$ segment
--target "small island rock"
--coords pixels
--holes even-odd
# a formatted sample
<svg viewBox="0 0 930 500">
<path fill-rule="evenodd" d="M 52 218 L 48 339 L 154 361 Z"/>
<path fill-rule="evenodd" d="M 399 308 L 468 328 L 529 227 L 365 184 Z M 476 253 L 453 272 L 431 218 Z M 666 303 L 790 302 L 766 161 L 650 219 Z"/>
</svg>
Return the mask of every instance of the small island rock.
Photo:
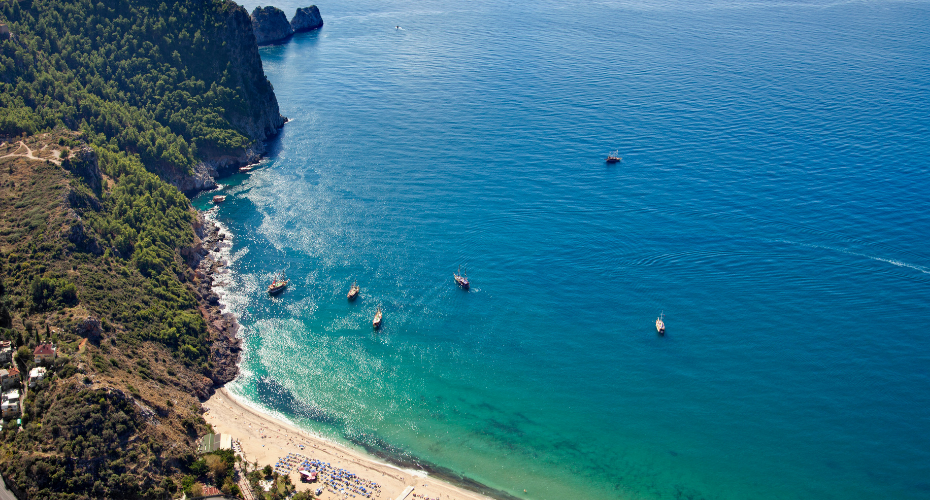
<svg viewBox="0 0 930 500">
<path fill-rule="evenodd" d="M 299 32 L 309 31 L 320 28 L 323 24 L 323 23 L 319 10 L 316 5 L 312 5 L 304 8 L 298 8 L 290 23 L 294 33 Z"/>
<path fill-rule="evenodd" d="M 258 45 L 266 45 L 285 40 L 291 36 L 294 32 L 283 11 L 275 7 L 270 6 L 266 7 L 256 7 L 252 13 L 251 20 L 254 34 Z"/>
</svg>

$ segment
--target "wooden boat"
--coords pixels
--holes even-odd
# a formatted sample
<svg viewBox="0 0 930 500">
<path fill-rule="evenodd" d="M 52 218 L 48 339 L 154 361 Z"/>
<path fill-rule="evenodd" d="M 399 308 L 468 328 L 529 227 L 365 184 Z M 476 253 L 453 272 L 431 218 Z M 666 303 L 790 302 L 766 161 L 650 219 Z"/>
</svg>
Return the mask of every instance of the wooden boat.
<svg viewBox="0 0 930 500">
<path fill-rule="evenodd" d="M 360 289 L 356 282 L 354 281 L 352 286 L 349 291 L 347 297 L 349 301 L 353 301 L 354 300 L 358 297 Z"/>
<path fill-rule="evenodd" d="M 616 150 L 608 154 L 606 161 L 608 163 L 616 163 L 621 161 L 622 159 L 619 155 L 619 150 Z"/>
<path fill-rule="evenodd" d="M 283 291 L 287 286 L 289 282 L 288 280 L 283 280 L 273 279 L 272 284 L 268 288 L 268 293 L 271 295 L 275 295 Z"/>
<path fill-rule="evenodd" d="M 664 316 L 664 310 L 661 315 L 657 318 L 656 323 L 656 328 L 659 335 L 664 335 L 665 331 Z"/>
<path fill-rule="evenodd" d="M 373 328 L 376 330 L 380 329 L 382 322 L 382 311 L 380 306 L 379 306 L 373 320 Z"/>
<path fill-rule="evenodd" d="M 458 272 L 454 274 L 454 279 L 457 285 L 461 287 L 462 289 L 467 290 L 469 289 L 469 282 L 465 272 L 463 272 L 460 266 Z"/>
<path fill-rule="evenodd" d="M 212 202 L 215 204 L 221 203 L 225 201 L 226 197 L 225 195 L 217 195 L 212 198 Z"/>
</svg>

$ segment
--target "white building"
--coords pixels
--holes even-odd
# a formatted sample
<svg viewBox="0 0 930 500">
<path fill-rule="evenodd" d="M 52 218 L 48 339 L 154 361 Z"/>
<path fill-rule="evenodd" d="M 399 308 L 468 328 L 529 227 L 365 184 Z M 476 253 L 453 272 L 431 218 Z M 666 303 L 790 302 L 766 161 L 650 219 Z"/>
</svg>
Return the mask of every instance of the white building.
<svg viewBox="0 0 930 500">
<path fill-rule="evenodd" d="M 29 371 L 28 384 L 29 388 L 35 387 L 37 383 L 41 380 L 45 378 L 46 372 L 46 368 L 42 367 L 36 367 Z"/>
<path fill-rule="evenodd" d="M 20 395 L 18 390 L 15 389 L 3 394 L 2 401 L 0 404 L 0 410 L 2 413 L 3 418 L 12 418 L 19 417 L 21 413 L 20 399 Z"/>
</svg>

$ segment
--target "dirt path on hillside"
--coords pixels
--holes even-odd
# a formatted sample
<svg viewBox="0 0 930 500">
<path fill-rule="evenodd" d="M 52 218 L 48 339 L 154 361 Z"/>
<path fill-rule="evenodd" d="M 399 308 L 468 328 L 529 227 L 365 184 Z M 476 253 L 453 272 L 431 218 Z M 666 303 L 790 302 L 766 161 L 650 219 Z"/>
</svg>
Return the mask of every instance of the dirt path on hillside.
<svg viewBox="0 0 930 500">
<path fill-rule="evenodd" d="M 19 147 L 11 153 L 0 156 L 0 158 L 15 157 L 23 157 L 39 161 L 49 161 L 57 165 L 61 166 L 61 160 L 56 158 L 60 157 L 61 151 L 59 150 L 53 150 L 52 154 L 54 158 L 43 158 L 35 156 L 30 148 L 22 141 L 18 141 Z M 20 149 L 24 149 L 25 147 L 26 153 L 19 153 Z M 5 145 L 5 143 L 0 145 L 1 146 Z"/>
</svg>

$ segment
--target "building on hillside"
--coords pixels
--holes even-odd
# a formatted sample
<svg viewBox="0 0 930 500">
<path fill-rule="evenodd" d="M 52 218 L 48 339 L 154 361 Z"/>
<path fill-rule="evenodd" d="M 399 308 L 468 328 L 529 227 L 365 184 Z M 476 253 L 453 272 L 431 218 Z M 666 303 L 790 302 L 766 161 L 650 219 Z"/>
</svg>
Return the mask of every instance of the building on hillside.
<svg viewBox="0 0 930 500">
<path fill-rule="evenodd" d="M 2 403 L 0 403 L 0 410 L 3 418 L 15 418 L 21 416 L 20 395 L 18 390 L 15 389 L 3 394 L 2 399 Z"/>
<path fill-rule="evenodd" d="M 12 379 L 9 375 L 9 371 L 5 369 L 0 369 L 0 384 L 3 390 L 7 390 L 12 383 Z"/>
<path fill-rule="evenodd" d="M 232 437 L 228 434 L 206 434 L 201 440 L 199 447 L 199 453 L 210 453 L 219 449 L 232 449 Z"/>
<path fill-rule="evenodd" d="M 198 497 L 199 499 L 220 498 L 227 498 L 225 494 L 223 494 L 221 490 L 213 486 L 204 486 L 200 497 Z"/>
<path fill-rule="evenodd" d="M 13 350 L 11 346 L 9 340 L 4 342 L 0 342 L 0 365 L 4 365 L 12 363 L 13 359 Z M 6 346 L 3 345 L 5 342 Z"/>
<path fill-rule="evenodd" d="M 10 368 L 9 372 L 10 386 L 18 388 L 20 384 L 20 372 L 17 367 L 14 365 Z"/>
<path fill-rule="evenodd" d="M 57 356 L 57 348 L 53 344 L 43 343 L 36 347 L 34 351 L 34 362 L 37 364 L 44 364 L 53 361 Z"/>
<path fill-rule="evenodd" d="M 36 386 L 38 382 L 45 378 L 46 374 L 46 368 L 42 367 L 35 367 L 29 372 L 28 381 L 28 385 L 31 389 Z"/>
</svg>

